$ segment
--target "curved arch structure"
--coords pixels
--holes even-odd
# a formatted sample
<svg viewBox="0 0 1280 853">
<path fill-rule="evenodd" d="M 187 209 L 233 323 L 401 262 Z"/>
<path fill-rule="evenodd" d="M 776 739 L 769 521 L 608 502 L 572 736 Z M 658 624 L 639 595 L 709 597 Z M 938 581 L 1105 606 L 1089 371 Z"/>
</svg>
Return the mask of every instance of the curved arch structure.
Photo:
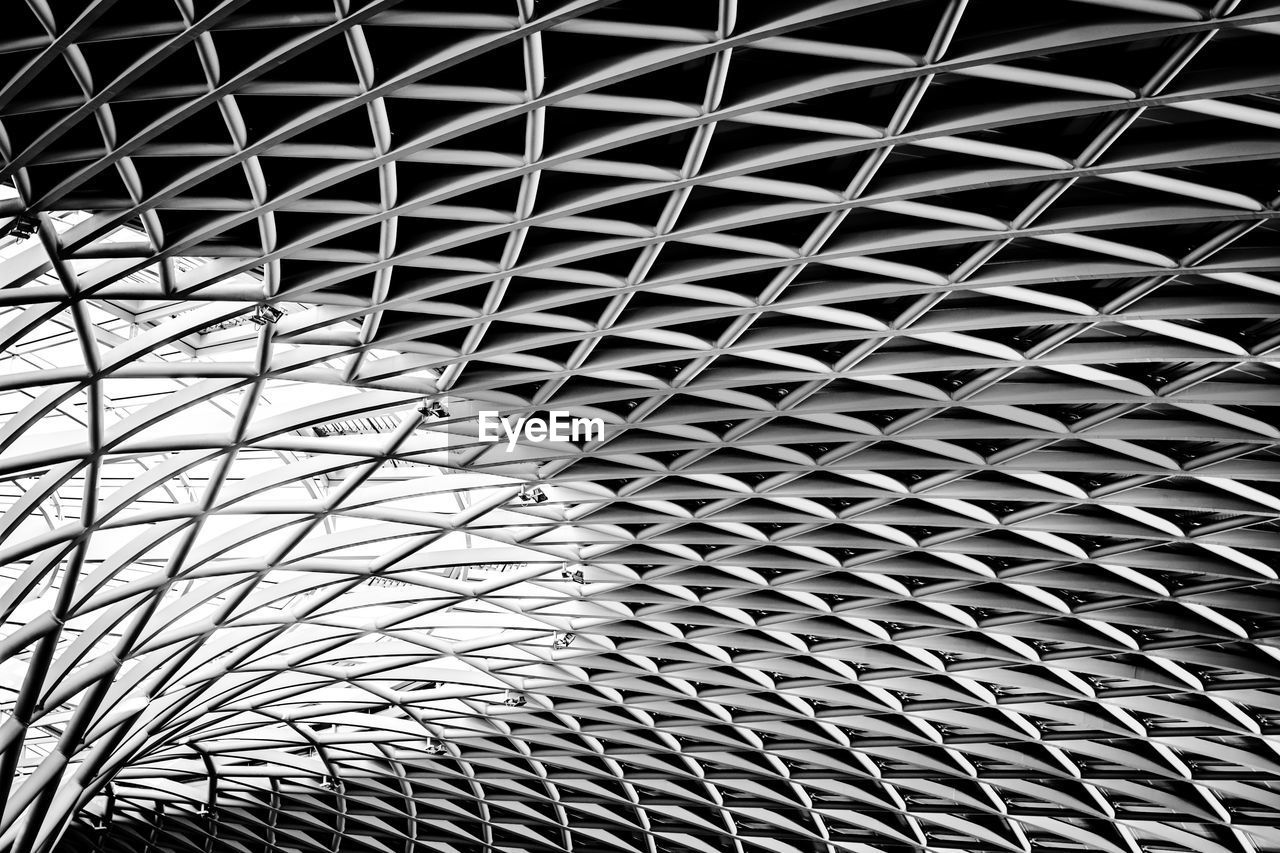
<svg viewBox="0 0 1280 853">
<path fill-rule="evenodd" d="M 1280 849 L 1280 507 L 1276 355 L 1280 342 L 1280 5 L 1264 0 L 1102 0 L 1019 4 L 982 0 L 635 3 L 592 0 L 24 0 L 7 7 L 0 39 L 0 410 L 0 851 L 599 853 L 1274 853 Z M 605 434 L 576 441 L 479 441 L 477 418 L 559 412 L 600 421 Z"/>
</svg>

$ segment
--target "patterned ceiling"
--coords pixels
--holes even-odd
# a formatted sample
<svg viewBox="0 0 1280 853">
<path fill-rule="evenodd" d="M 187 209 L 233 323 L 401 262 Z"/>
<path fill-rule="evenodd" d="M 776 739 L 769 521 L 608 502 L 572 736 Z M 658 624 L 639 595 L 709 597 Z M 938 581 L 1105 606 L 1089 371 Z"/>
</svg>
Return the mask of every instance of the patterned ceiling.
<svg viewBox="0 0 1280 853">
<path fill-rule="evenodd" d="M 1260 0 L 556 2 L 552 0 L 14 0 L 0 30 L 0 348 L 0 851 L 456 853 L 1273 853 L 1280 850 L 1280 390 L 1280 3 Z M 506 445 L 477 441 L 477 414 L 561 411 L 605 423 L 602 440 Z"/>
</svg>

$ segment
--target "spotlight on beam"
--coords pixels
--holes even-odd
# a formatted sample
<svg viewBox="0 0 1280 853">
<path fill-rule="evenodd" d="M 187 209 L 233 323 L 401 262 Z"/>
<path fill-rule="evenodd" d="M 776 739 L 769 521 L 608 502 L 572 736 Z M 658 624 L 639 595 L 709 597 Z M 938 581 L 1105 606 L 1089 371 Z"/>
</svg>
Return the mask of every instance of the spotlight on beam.
<svg viewBox="0 0 1280 853">
<path fill-rule="evenodd" d="M 24 241 L 34 236 L 38 228 L 38 221 L 34 215 L 27 213 L 23 213 L 13 219 L 7 229 L 8 235 L 13 237 L 18 241 Z"/>
<path fill-rule="evenodd" d="M 444 419 L 449 417 L 449 411 L 445 405 L 438 401 L 431 401 L 429 402 L 424 400 L 417 410 L 423 418 L 429 418 Z"/>
<path fill-rule="evenodd" d="M 280 309 L 272 305 L 263 303 L 257 306 L 249 318 L 250 322 L 258 326 L 264 326 L 275 323 L 284 316 L 284 312 Z"/>
<path fill-rule="evenodd" d="M 526 487 L 521 490 L 519 498 L 526 503 L 542 503 L 548 500 L 548 497 L 541 487 Z"/>
</svg>

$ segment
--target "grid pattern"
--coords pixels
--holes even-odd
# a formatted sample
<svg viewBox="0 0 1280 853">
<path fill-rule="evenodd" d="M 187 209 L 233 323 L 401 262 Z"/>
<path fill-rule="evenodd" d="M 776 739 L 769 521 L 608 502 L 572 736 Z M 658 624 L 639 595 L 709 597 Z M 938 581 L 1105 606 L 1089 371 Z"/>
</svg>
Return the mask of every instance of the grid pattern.
<svg viewBox="0 0 1280 853">
<path fill-rule="evenodd" d="M 0 511 L 0 851 L 227 851 L 696 853 L 1268 853 L 1280 850 L 1280 502 L 1276 373 L 1280 331 L 1280 4 L 1251 0 L 688 2 L 341 0 L 25 0 L 8 9 L 0 39 L 0 216 Z M 475 416 L 486 409 L 515 417 L 557 409 L 606 422 L 601 440 L 497 445 L 476 441 Z"/>
</svg>

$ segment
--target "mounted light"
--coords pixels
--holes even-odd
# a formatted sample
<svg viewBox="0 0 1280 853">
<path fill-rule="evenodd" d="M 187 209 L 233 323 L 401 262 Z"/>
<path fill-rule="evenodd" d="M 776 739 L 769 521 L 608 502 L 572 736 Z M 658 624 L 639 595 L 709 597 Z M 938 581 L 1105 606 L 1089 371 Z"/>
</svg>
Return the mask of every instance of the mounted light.
<svg viewBox="0 0 1280 853">
<path fill-rule="evenodd" d="M 15 218 L 8 227 L 8 235 L 19 241 L 23 241 L 33 236 L 36 232 L 38 228 L 38 221 L 35 216 L 29 213 L 23 213 Z"/>
<path fill-rule="evenodd" d="M 263 303 L 258 305 L 248 319 L 255 325 L 262 326 L 275 323 L 284 316 L 284 312 L 280 309 L 270 304 Z"/>
<path fill-rule="evenodd" d="M 438 419 L 443 419 L 449 417 L 449 411 L 440 401 L 425 401 L 419 406 L 418 411 L 423 418 L 430 417 Z"/>
</svg>

